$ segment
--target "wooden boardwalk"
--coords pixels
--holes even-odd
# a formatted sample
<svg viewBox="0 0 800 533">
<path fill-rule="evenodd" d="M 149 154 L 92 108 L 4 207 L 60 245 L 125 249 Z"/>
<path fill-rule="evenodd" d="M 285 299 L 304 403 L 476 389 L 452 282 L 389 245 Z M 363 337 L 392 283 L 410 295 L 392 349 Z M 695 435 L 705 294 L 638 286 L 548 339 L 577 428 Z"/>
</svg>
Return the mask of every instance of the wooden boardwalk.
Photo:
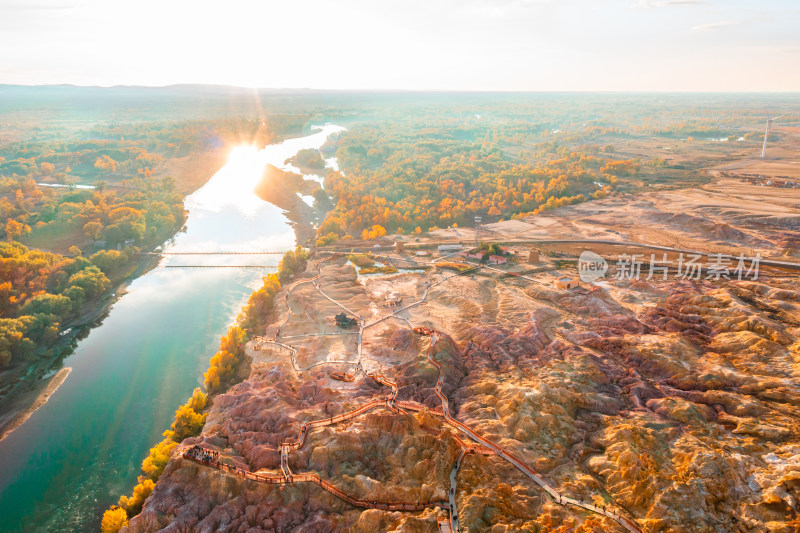
<svg viewBox="0 0 800 533">
<path fill-rule="evenodd" d="M 323 479 L 317 473 L 291 473 L 287 466 L 282 475 L 254 472 L 228 465 L 219 461 L 205 461 L 195 458 L 184 451 L 183 458 L 192 462 L 230 474 L 245 480 L 276 485 L 294 483 L 313 483 L 340 499 L 356 507 L 376 509 L 391 511 L 420 511 L 431 508 L 447 508 L 449 502 L 442 500 L 435 500 L 420 502 L 408 502 L 373 500 L 368 500 L 352 496 Z"/>
<path fill-rule="evenodd" d="M 465 453 L 476 453 L 488 456 L 498 456 L 513 465 L 548 493 L 554 501 L 564 506 L 571 505 L 606 517 L 613 520 L 632 533 L 642 533 L 640 528 L 630 519 L 616 512 L 574 499 L 560 494 L 526 463 L 506 449 L 483 437 L 450 415 L 449 400 L 442 390 L 445 377 L 443 365 L 433 357 L 434 348 L 439 339 L 439 333 L 433 331 L 426 359 L 437 369 L 438 376 L 434 392 L 441 402 L 441 408 L 433 409 L 413 401 L 397 400 L 397 386 L 395 381 L 382 374 L 367 374 L 371 379 L 391 389 L 390 395 L 383 399 L 374 399 L 353 410 L 320 420 L 305 422 L 299 427 L 297 441 L 280 443 L 281 474 L 253 472 L 227 465 L 219 461 L 201 461 L 184 452 L 184 458 L 252 481 L 273 484 L 299 483 L 310 482 L 355 507 L 380 509 L 390 511 L 419 511 L 430 508 L 448 509 L 449 518 L 438 518 L 439 531 L 451 532 L 458 529 L 458 519 L 453 516 L 455 509 L 454 494 L 450 494 L 450 501 L 434 500 L 424 502 L 372 501 L 352 496 L 324 480 L 316 472 L 293 473 L 288 465 L 289 453 L 303 446 L 309 432 L 314 429 L 344 422 L 378 408 L 385 408 L 397 414 L 404 414 L 408 411 L 417 412 L 424 410 L 443 418 L 446 423 L 469 439 L 456 438 L 461 446 L 462 451 L 451 473 L 451 488 L 454 493 L 455 477 L 460 462 Z M 258 338 L 254 347 L 259 350 L 263 344 L 273 344 L 289 351 L 294 369 L 298 371 L 309 370 L 298 368 L 295 358 L 296 349 L 277 342 L 281 326 L 287 322 L 292 313 L 288 298 L 294 288 L 304 283 L 312 283 L 321 295 L 354 316 L 359 316 L 331 298 L 322 291 L 316 281 L 324 276 L 320 264 L 336 256 L 332 255 L 313 264 L 319 273 L 316 277 L 299 280 L 288 286 L 283 298 L 288 308 L 286 314 L 279 322 L 274 338 Z M 366 326 L 363 318 L 359 317 L 358 348 L 359 361 L 326 361 L 316 364 L 343 363 L 356 365 L 356 372 L 364 372 L 360 362 L 362 331 L 390 318 L 397 318 L 397 313 L 424 302 L 431 288 L 466 272 L 460 272 L 429 285 L 420 299 Z"/>
</svg>

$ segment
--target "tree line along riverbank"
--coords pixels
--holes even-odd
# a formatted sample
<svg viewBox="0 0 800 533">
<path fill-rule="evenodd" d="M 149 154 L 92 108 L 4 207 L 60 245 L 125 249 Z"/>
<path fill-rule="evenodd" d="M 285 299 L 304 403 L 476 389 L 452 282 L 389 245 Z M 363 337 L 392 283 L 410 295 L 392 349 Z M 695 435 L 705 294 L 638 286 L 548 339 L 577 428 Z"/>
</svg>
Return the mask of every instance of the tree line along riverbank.
<svg viewBox="0 0 800 533">
<path fill-rule="evenodd" d="M 198 435 L 202 430 L 209 409 L 215 396 L 226 391 L 229 387 L 245 378 L 248 372 L 244 347 L 247 341 L 255 334 L 263 330 L 272 311 L 275 297 L 283 285 L 298 273 L 305 271 L 308 255 L 305 249 L 299 247 L 285 253 L 278 266 L 277 271 L 264 276 L 262 286 L 252 293 L 233 324 L 222 337 L 218 351 L 210 358 L 208 370 L 204 374 L 204 387 L 195 389 L 191 397 L 176 410 L 174 420 L 169 429 L 163 433 L 164 439 L 151 448 L 141 467 L 142 472 L 130 496 L 122 495 L 117 504 L 105 511 L 101 524 L 101 533 L 115 533 L 127 524 L 129 519 L 141 512 L 144 502 L 151 493 L 168 462 L 174 449 L 186 438 Z"/>
</svg>

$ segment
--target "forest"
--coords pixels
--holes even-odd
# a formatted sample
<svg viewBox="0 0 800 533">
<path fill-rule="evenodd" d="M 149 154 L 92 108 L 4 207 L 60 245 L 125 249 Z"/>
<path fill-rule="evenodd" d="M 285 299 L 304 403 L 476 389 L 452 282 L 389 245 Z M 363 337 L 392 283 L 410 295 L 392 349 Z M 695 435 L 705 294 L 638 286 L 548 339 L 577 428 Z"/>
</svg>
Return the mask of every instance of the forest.
<svg viewBox="0 0 800 533">
<path fill-rule="evenodd" d="M 97 305 L 100 298 L 107 290 L 116 285 L 135 268 L 138 250 L 159 244 L 176 232 L 184 223 L 183 197 L 175 192 L 173 180 L 144 175 L 125 180 L 123 188 L 109 189 L 99 186 L 94 189 L 42 188 L 28 175 L 0 176 L 0 232 L 6 241 L 0 244 L 0 266 L 3 282 L 0 286 L 0 368 L 36 357 L 49 355 L 48 347 L 58 339 L 60 331 Z M 69 247 L 66 255 L 49 250 Z"/>
<path fill-rule="evenodd" d="M 698 178 L 697 160 L 707 163 L 742 150 L 752 150 L 763 138 L 763 112 L 753 100 L 744 107 L 740 99 L 731 95 L 557 94 L 440 94 L 401 97 L 364 107 L 341 123 L 349 129 L 321 149 L 324 154 L 337 156 L 340 171 L 328 170 L 324 189 L 335 205 L 318 228 L 317 244 L 323 246 L 339 239 L 373 239 L 392 233 L 411 234 L 453 226 L 472 225 L 475 215 L 487 222 L 532 216 L 557 207 L 604 197 L 623 186 L 630 190 L 651 184 Z M 780 105 L 797 107 L 784 99 Z"/>
<path fill-rule="evenodd" d="M 68 258 L 55 254 L 29 249 L 16 242 L 0 242 L 0 277 L 3 281 L 0 285 L 0 368 L 7 366 L 14 360 L 30 358 L 42 353 L 42 348 L 57 340 L 63 322 L 79 314 L 109 287 L 109 279 L 99 267 L 84 257 Z"/>
<path fill-rule="evenodd" d="M 175 121 L 165 120 L 107 124 L 93 123 L 81 126 L 78 131 L 68 131 L 61 135 L 59 127 L 28 129 L 22 137 L 0 145 L 0 176 L 15 176 L 28 177 L 47 184 L 71 184 L 124 186 L 123 181 L 137 176 L 150 177 L 161 173 L 170 159 L 183 158 L 242 144 L 266 145 L 288 133 L 301 131 L 307 119 L 305 115 L 280 115 L 267 118 L 249 117 Z"/>
<path fill-rule="evenodd" d="M 75 255 L 93 245 L 97 247 L 116 247 L 120 244 L 135 243 L 140 246 L 153 243 L 179 228 L 184 218 L 183 197 L 174 191 L 174 183 L 170 178 L 157 179 L 149 175 L 126 180 L 122 189 L 56 189 L 39 187 L 32 178 L 15 176 L 11 178 L 0 176 L 0 216 L 2 237 L 27 243 L 39 244 L 44 248 L 52 247 L 52 241 L 60 240 L 72 243 L 70 253 Z"/>
<path fill-rule="evenodd" d="M 510 156 L 498 143 L 460 138 L 446 127 L 431 128 L 415 131 L 408 125 L 393 126 L 385 124 L 380 127 L 366 126 L 354 128 L 339 140 L 336 152 L 342 172 L 329 174 L 326 179 L 326 191 L 335 198 L 336 204 L 318 229 L 321 245 L 343 237 L 377 238 L 388 233 L 418 233 L 438 228 L 471 224 L 475 216 L 480 215 L 487 222 L 532 215 L 560 206 L 602 197 L 612 190 L 619 177 L 635 175 L 639 169 L 639 161 L 619 158 L 608 150 L 595 145 L 576 148 L 540 143 L 534 156 Z"/>
</svg>

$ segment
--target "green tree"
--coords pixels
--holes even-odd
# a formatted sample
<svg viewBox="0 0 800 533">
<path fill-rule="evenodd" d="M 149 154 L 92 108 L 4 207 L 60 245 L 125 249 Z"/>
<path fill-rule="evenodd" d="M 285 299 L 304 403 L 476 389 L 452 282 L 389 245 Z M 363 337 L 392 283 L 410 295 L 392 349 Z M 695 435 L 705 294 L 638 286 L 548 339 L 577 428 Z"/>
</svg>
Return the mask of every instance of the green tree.
<svg viewBox="0 0 800 533">
<path fill-rule="evenodd" d="M 128 255 L 125 252 L 116 250 L 101 250 L 92 255 L 89 259 L 96 266 L 108 277 L 121 271 L 124 266 L 128 263 L 129 259 Z"/>
<path fill-rule="evenodd" d="M 107 289 L 110 283 L 107 277 L 95 266 L 90 266 L 73 274 L 68 281 L 68 285 L 81 287 L 85 292 L 87 299 L 94 299 Z"/>
<path fill-rule="evenodd" d="M 297 273 L 305 270 L 308 256 L 306 250 L 299 246 L 295 250 L 291 250 L 284 254 L 278 266 L 278 278 L 281 283 L 285 283 L 293 276 Z"/>
<path fill-rule="evenodd" d="M 20 312 L 25 315 L 34 315 L 39 314 L 52 315 L 60 319 L 67 316 L 71 312 L 73 307 L 72 302 L 69 297 L 59 294 L 47 294 L 38 295 L 30 299 L 20 308 Z"/>
<path fill-rule="evenodd" d="M 33 353 L 36 344 L 26 337 L 26 321 L 22 319 L 10 319 L 2 318 L 0 321 L 0 368 L 8 366 L 14 357 L 26 357 Z"/>
<path fill-rule="evenodd" d="M 72 312 L 78 312 L 82 308 L 86 301 L 86 291 L 82 287 L 76 286 L 71 286 L 64 290 L 61 294 L 69 298 L 73 305 Z"/>
<path fill-rule="evenodd" d="M 103 229 L 103 225 L 99 222 L 95 221 L 92 221 L 84 224 L 83 229 L 84 233 L 89 239 L 94 240 L 98 239 Z"/>
</svg>

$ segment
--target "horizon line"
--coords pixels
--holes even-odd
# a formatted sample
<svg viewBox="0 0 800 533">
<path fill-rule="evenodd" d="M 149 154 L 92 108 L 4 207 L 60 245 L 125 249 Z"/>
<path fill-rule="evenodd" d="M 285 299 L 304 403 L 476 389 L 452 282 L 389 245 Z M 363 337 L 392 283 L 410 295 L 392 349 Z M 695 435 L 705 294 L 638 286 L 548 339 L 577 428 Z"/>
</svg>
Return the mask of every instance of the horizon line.
<svg viewBox="0 0 800 533">
<path fill-rule="evenodd" d="M 34 84 L 4 83 L 0 82 L 0 87 L 32 88 L 120 89 L 124 88 L 137 89 L 166 89 L 188 87 L 236 89 L 254 91 L 285 91 L 373 93 L 452 93 L 475 94 L 551 94 L 555 93 L 580 94 L 758 94 L 800 94 L 800 89 L 794 90 L 655 90 L 633 89 L 586 89 L 582 90 L 568 89 L 541 89 L 537 90 L 503 89 L 449 89 L 371 88 L 325 88 L 303 87 L 256 87 L 241 85 L 230 85 L 218 83 L 200 83 L 184 82 L 161 85 L 131 84 L 96 85 L 84 85 L 69 83 L 54 83 Z"/>
</svg>

